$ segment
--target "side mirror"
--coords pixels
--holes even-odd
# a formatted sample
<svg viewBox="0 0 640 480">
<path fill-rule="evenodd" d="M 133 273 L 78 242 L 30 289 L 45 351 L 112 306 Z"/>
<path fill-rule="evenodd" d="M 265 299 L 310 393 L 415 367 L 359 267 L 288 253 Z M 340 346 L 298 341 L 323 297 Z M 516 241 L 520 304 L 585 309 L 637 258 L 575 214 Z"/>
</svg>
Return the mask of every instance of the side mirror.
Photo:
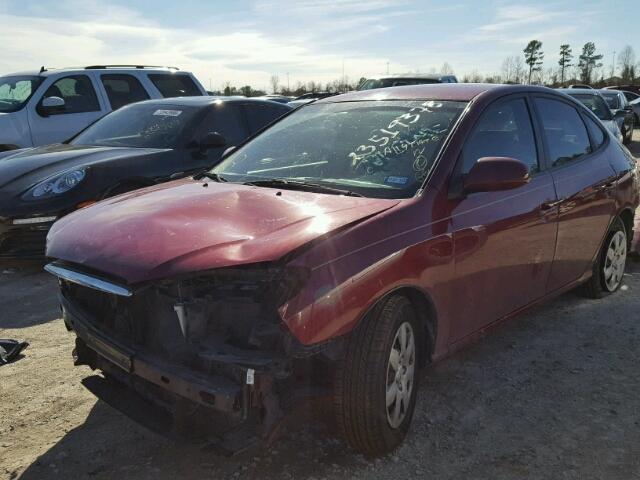
<svg viewBox="0 0 640 480">
<path fill-rule="evenodd" d="M 201 152 L 205 152 L 211 149 L 223 147 L 227 145 L 226 139 L 222 135 L 217 132 L 209 132 L 199 141 L 198 145 Z"/>
<path fill-rule="evenodd" d="M 45 116 L 61 113 L 65 111 L 66 105 L 64 98 L 54 96 L 44 98 L 38 108 L 39 113 Z"/>
<path fill-rule="evenodd" d="M 468 173 L 464 176 L 463 183 L 463 189 L 465 193 L 496 191 L 502 191 L 516 188 L 526 184 L 530 181 L 529 168 L 523 163 L 517 159 L 506 157 L 483 157 L 478 160 Z"/>
</svg>

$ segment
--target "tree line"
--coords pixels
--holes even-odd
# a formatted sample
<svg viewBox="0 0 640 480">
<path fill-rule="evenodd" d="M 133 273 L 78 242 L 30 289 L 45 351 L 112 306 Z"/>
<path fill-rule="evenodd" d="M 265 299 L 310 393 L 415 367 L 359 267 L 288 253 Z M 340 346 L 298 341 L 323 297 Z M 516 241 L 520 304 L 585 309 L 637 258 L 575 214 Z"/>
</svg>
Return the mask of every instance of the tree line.
<svg viewBox="0 0 640 480">
<path fill-rule="evenodd" d="M 503 60 L 500 72 L 487 75 L 482 75 L 476 70 L 459 77 L 459 81 L 467 83 L 502 83 L 513 84 L 524 83 L 546 85 L 552 87 L 557 87 L 580 83 L 600 87 L 619 84 L 633 84 L 640 79 L 640 63 L 636 63 L 635 50 L 629 45 L 624 47 L 609 70 L 602 63 L 603 55 L 597 52 L 595 42 L 586 42 L 576 57 L 570 44 L 560 44 L 557 64 L 545 68 L 543 45 L 541 41 L 534 39 L 529 42 L 522 51 L 523 55 L 508 56 Z M 236 87 L 226 81 L 221 89 L 212 93 L 219 95 L 263 96 L 269 93 L 290 96 L 299 96 L 306 93 L 323 91 L 332 92 L 344 92 L 356 89 L 366 78 L 362 77 L 356 81 L 347 76 L 327 82 L 310 81 L 306 82 L 297 81 L 292 85 L 282 85 L 279 75 L 272 75 L 269 82 L 270 86 L 269 92 L 259 89 L 255 89 L 248 85 Z M 443 74 L 455 74 L 454 70 L 446 61 L 437 72 Z M 436 69 L 432 67 L 428 73 L 436 73 Z"/>
<path fill-rule="evenodd" d="M 544 62 L 545 55 L 542 42 L 533 39 L 524 47 L 522 56 L 510 56 L 504 59 L 500 73 L 483 77 L 475 72 L 463 76 L 462 82 L 518 83 L 530 83 L 558 87 L 573 84 L 585 84 L 597 87 L 620 84 L 633 84 L 640 79 L 640 63 L 636 63 L 636 56 L 633 48 L 629 44 L 623 48 L 617 58 L 617 62 L 612 61 L 610 68 L 602 63 L 604 56 L 598 52 L 594 42 L 586 42 L 579 53 L 574 54 L 572 47 L 568 44 L 562 44 L 559 48 L 557 65 L 553 65 L 546 68 Z"/>
</svg>

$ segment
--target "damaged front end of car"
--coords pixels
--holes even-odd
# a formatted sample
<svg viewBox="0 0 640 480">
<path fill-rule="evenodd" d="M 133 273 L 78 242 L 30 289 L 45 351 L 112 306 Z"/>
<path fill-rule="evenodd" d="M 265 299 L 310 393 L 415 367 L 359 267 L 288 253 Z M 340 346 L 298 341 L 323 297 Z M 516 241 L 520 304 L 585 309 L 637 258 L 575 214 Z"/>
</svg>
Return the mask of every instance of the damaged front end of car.
<svg viewBox="0 0 640 480">
<path fill-rule="evenodd" d="M 294 337 L 279 315 L 278 308 L 303 288 L 309 274 L 304 268 L 295 268 L 269 263 L 222 268 L 190 276 L 153 282 L 133 289 L 118 281 L 73 265 L 57 262 L 47 266 L 47 270 L 59 278 L 61 303 L 66 326 L 77 334 L 74 363 L 103 371 L 105 375 L 126 384 L 147 400 L 159 405 L 175 419 L 202 427 L 207 423 L 224 450 L 231 454 L 256 441 L 269 441 L 287 416 L 309 401 L 326 397 L 331 387 L 330 363 L 341 355 L 341 340 L 335 340 L 321 345 L 305 346 Z M 191 428 L 173 424 L 183 432 Z"/>
</svg>

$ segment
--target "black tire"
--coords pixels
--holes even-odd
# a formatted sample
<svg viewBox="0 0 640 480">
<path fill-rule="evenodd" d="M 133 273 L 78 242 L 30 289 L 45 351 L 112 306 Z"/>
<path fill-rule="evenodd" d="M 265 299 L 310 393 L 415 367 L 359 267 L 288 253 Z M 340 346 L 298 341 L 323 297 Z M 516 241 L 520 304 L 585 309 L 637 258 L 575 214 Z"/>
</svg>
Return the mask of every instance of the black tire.
<svg viewBox="0 0 640 480">
<path fill-rule="evenodd" d="M 401 444 L 407 434 L 415 408 L 418 374 L 417 370 L 421 353 L 422 338 L 417 327 L 417 317 L 414 307 L 406 297 L 399 295 L 392 295 L 368 315 L 353 333 L 347 343 L 345 355 L 338 367 L 334 397 L 334 404 L 338 429 L 350 446 L 367 456 L 380 456 L 391 452 Z M 395 372 L 391 366 L 391 351 L 399 349 L 401 327 L 408 334 L 406 324 L 410 325 L 414 343 L 413 356 L 413 368 L 407 367 L 410 363 L 403 354 L 394 358 L 402 358 Z M 395 402 L 388 408 L 386 399 L 388 391 L 395 391 Z M 411 372 L 411 381 L 403 384 L 403 375 L 408 375 L 407 371 Z M 400 405 L 399 415 L 394 414 L 396 402 Z M 400 421 L 398 425 L 392 427 L 392 420 Z M 410 386 L 406 389 L 402 384 Z"/>
<path fill-rule="evenodd" d="M 597 258 L 593 265 L 593 272 L 592 276 L 583 286 L 583 291 L 586 296 L 590 298 L 596 299 L 604 297 L 618 290 L 622 283 L 622 274 L 619 281 L 612 286 L 611 282 L 605 270 L 608 265 L 607 256 L 611 247 L 614 237 L 621 238 L 619 234 L 623 234 L 624 254 L 621 258 L 622 264 L 622 273 L 624 272 L 624 267 L 626 264 L 626 255 L 628 251 L 629 241 L 624 224 L 618 216 L 613 222 L 606 236 Z"/>
</svg>

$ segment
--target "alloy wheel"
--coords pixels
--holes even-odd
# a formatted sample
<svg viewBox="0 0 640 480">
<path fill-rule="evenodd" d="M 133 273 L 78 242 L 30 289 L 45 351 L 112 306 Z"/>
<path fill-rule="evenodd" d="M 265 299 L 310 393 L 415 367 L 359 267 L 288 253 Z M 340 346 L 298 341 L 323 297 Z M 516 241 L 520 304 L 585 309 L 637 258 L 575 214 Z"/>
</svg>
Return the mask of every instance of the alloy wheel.
<svg viewBox="0 0 640 480">
<path fill-rule="evenodd" d="M 387 418 L 390 426 L 395 429 L 399 428 L 407 414 L 409 407 L 414 384 L 416 348 L 414 332 L 410 323 L 404 321 L 397 329 L 390 353 L 387 370 L 386 397 Z"/>
<path fill-rule="evenodd" d="M 627 243 L 625 234 L 621 231 L 617 231 L 612 237 L 609 243 L 603 268 L 604 279 L 607 290 L 611 292 L 615 291 L 621 283 L 625 268 L 627 252 Z"/>
</svg>

